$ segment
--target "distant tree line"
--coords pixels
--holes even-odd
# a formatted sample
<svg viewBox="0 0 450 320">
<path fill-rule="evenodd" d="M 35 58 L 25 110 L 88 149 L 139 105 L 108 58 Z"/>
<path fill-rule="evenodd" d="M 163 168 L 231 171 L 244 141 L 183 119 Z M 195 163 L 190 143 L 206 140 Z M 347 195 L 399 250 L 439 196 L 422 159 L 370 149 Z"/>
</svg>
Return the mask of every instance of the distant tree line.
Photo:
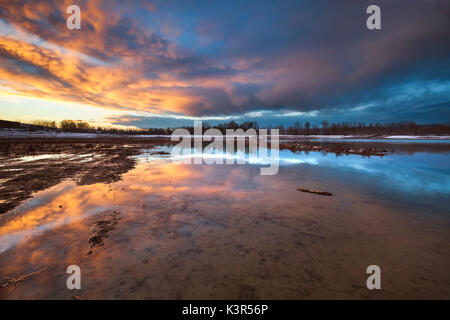
<svg viewBox="0 0 450 320">
<path fill-rule="evenodd" d="M 231 129 L 235 130 L 238 129 L 242 129 L 245 131 L 252 128 L 257 130 L 258 129 L 259 129 L 258 123 L 253 121 L 248 121 L 240 123 L 235 122 L 237 121 L 232 120 L 232 121 L 215 125 L 212 125 L 207 122 L 203 122 L 202 125 L 203 132 L 204 132 L 209 129 L 218 129 L 224 134 L 225 134 L 227 129 Z M 194 127 L 192 126 L 182 126 L 184 127 L 179 127 L 188 130 L 192 135 L 194 132 Z"/>
<path fill-rule="evenodd" d="M 279 126 L 280 134 L 303 135 L 365 135 L 369 136 L 384 135 L 450 135 L 450 124 L 417 124 L 413 122 L 391 122 L 381 123 L 349 122 L 330 123 L 327 121 L 323 121 L 321 126 L 313 125 L 308 121 L 303 124 L 302 122 L 297 122 L 292 126 Z"/>
<path fill-rule="evenodd" d="M 88 133 L 99 133 L 122 134 L 134 134 L 169 135 L 176 129 L 172 128 L 153 128 L 137 129 L 133 128 L 125 129 L 110 127 L 93 126 L 84 121 L 74 120 L 62 120 L 59 124 L 53 121 L 48 121 L 38 120 L 32 122 L 28 129 L 31 130 L 43 130 L 67 132 Z M 221 132 L 225 133 L 227 129 L 231 129 L 235 130 L 240 128 L 245 131 L 251 128 L 257 129 L 259 128 L 257 122 L 250 122 L 250 121 L 239 123 L 235 121 L 230 121 L 230 122 L 212 126 L 206 122 L 202 123 L 203 132 L 211 128 L 219 129 Z M 194 130 L 194 126 L 187 126 L 183 127 L 179 127 L 186 129 L 193 134 Z"/>
<path fill-rule="evenodd" d="M 299 135 L 362 135 L 366 136 L 387 135 L 450 135 L 450 124 L 417 124 L 413 122 L 396 122 L 376 123 L 354 122 L 348 122 L 330 123 L 324 120 L 321 125 L 312 125 L 308 120 L 304 123 L 300 122 L 295 122 L 293 126 L 269 126 L 264 128 L 270 129 L 274 128 L 279 130 L 280 134 Z M 211 126 L 207 123 L 203 123 L 203 131 L 212 128 L 218 129 L 225 134 L 227 129 L 243 129 L 244 131 L 251 128 L 259 129 L 258 122 L 246 122 L 238 123 L 234 121 Z M 193 134 L 194 127 L 183 127 Z"/>
<path fill-rule="evenodd" d="M 38 121 L 34 121 L 30 124 L 33 126 L 29 130 L 39 130 L 60 131 L 65 132 L 88 133 L 98 133 L 121 134 L 142 134 L 165 135 L 170 134 L 174 129 L 166 128 L 151 128 L 147 129 L 129 128 L 126 129 L 110 127 L 94 126 L 85 121 L 73 120 L 62 120 L 59 124 L 53 121 L 44 121 L 40 120 Z"/>
<path fill-rule="evenodd" d="M 450 124 L 417 124 L 413 122 L 388 122 L 384 123 L 348 122 L 329 123 L 328 121 L 324 121 L 319 125 L 308 122 L 296 122 L 291 126 L 269 126 L 264 128 L 270 129 L 274 128 L 279 130 L 280 134 L 299 135 L 362 135 L 366 136 L 389 135 L 450 135 Z M 169 135 L 173 132 L 174 128 L 148 128 L 144 129 L 132 128 L 127 129 L 108 127 L 94 126 L 85 121 L 71 120 L 64 120 L 60 122 L 40 120 L 27 124 L 15 122 L 0 120 L 0 128 L 17 128 L 29 130 L 40 130 L 70 132 L 124 134 L 130 134 Z M 212 125 L 206 122 L 202 124 L 203 132 L 211 128 L 219 129 L 224 135 L 227 129 L 242 129 L 245 131 L 252 128 L 257 130 L 259 127 L 258 123 L 254 121 L 248 121 L 239 123 L 233 120 L 228 122 Z M 190 133 L 194 133 L 194 126 L 184 126 Z"/>
</svg>

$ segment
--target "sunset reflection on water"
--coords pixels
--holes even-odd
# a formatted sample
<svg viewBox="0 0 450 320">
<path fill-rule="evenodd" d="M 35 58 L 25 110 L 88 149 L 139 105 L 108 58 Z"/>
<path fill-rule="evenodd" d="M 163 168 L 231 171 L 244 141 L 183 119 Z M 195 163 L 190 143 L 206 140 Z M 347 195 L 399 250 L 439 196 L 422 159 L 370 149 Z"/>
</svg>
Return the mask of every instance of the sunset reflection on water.
<svg viewBox="0 0 450 320">
<path fill-rule="evenodd" d="M 448 218 L 446 214 L 449 174 L 438 155 L 418 156 L 419 166 L 410 155 L 371 159 L 354 156 L 339 158 L 318 153 L 294 154 L 283 151 L 279 154 L 286 160 L 276 176 L 260 176 L 259 165 L 190 165 L 174 163 L 168 158 L 142 156 L 136 168 L 124 174 L 121 181 L 109 184 L 80 185 L 67 181 L 38 193 L 18 207 L 0 217 L 0 275 L 26 274 L 50 265 L 52 269 L 17 287 L 0 290 L 0 298 L 70 298 L 74 295 L 65 286 L 65 268 L 71 264 L 79 265 L 83 273 L 83 298 L 247 298 L 352 297 L 365 275 L 356 271 L 378 260 L 392 272 L 385 275 L 385 283 L 398 289 L 395 294 L 405 297 L 417 287 L 431 286 L 437 278 L 447 279 L 449 232 Z M 118 212 L 120 219 L 115 230 L 108 235 L 102 247 L 94 248 L 91 255 L 85 254 L 94 222 L 112 212 Z M 417 176 L 409 182 L 418 184 L 427 174 L 429 183 L 420 199 L 410 197 L 411 185 L 407 188 L 400 187 L 413 172 Z M 325 197 L 297 192 L 298 186 L 330 191 L 334 196 Z M 410 283 L 399 275 L 403 271 L 414 277 L 423 277 L 425 270 L 428 276 L 418 283 Z M 371 292 L 357 289 L 359 297 L 373 297 Z M 335 282 L 334 273 L 337 267 L 343 280 Z M 410 157 L 407 165 L 402 164 L 404 157 Z"/>
</svg>

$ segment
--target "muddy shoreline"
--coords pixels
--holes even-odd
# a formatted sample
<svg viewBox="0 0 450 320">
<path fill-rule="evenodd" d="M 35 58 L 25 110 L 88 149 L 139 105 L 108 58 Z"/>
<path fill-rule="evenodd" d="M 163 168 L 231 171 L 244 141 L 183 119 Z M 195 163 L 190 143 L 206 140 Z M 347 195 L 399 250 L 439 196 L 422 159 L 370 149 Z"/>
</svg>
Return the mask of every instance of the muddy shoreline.
<svg viewBox="0 0 450 320">
<path fill-rule="evenodd" d="M 51 187 L 66 179 L 74 179 L 78 185 L 84 185 L 96 183 L 111 183 L 119 180 L 122 174 L 134 168 L 136 161 L 131 156 L 140 154 L 141 150 L 153 148 L 157 144 L 165 143 L 164 139 L 134 139 L 130 138 L 122 139 L 4 139 L 0 140 L 0 182 L 0 215 L 14 208 L 25 200 L 31 197 L 32 193 Z"/>
<path fill-rule="evenodd" d="M 132 157 L 138 155 L 144 150 L 163 145 L 174 145 L 168 137 L 148 137 L 144 138 L 122 137 L 103 137 L 101 138 L 6 138 L 0 139 L 0 215 L 13 209 L 25 200 L 31 197 L 33 193 L 53 186 L 66 179 L 74 179 L 78 185 L 87 185 L 95 183 L 110 183 L 120 180 L 122 175 L 135 167 L 136 159 Z M 279 146 L 279 150 L 289 150 L 293 152 L 314 152 L 333 153 L 337 155 L 359 155 L 365 157 L 375 156 L 382 157 L 395 152 L 390 144 L 384 143 L 367 145 L 363 143 L 304 141 L 282 141 Z M 449 152 L 450 145 L 424 145 L 416 144 L 413 148 L 409 147 L 407 153 L 422 152 Z M 396 145 L 397 152 L 402 152 L 402 146 Z M 204 142 L 205 147 L 210 142 Z"/>
<path fill-rule="evenodd" d="M 292 143 L 284 143 L 280 144 L 280 150 L 287 149 L 293 152 L 303 151 L 306 152 L 312 151 L 321 152 L 334 153 L 337 155 L 345 154 L 347 155 L 352 154 L 370 157 L 371 156 L 377 156 L 382 157 L 390 153 L 385 149 L 379 149 L 371 147 L 360 147 L 356 148 L 351 146 L 346 146 L 342 144 L 329 144 L 328 146 L 320 145 L 309 143 L 298 143 L 294 142 Z"/>
</svg>

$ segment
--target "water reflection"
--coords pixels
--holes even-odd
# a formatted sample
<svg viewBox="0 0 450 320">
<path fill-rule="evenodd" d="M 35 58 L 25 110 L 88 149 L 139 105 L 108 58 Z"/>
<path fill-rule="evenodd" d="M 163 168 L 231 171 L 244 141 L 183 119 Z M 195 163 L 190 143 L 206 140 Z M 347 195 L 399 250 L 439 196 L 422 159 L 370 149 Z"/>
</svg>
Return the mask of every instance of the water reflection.
<svg viewBox="0 0 450 320">
<path fill-rule="evenodd" d="M 449 160 L 449 155 L 420 153 L 416 154 L 412 157 L 407 155 L 399 155 L 395 154 L 383 157 L 372 157 L 370 160 L 357 155 L 346 155 L 338 157 L 332 154 L 322 154 L 319 152 L 300 153 L 293 154 L 288 151 L 282 151 L 283 156 L 295 163 L 307 163 L 311 165 L 338 170 L 344 173 L 347 171 L 353 171 L 358 173 L 361 179 L 371 184 L 380 185 L 381 181 L 385 188 L 390 188 L 394 189 L 415 192 L 437 192 L 446 194 L 450 193 L 450 170 L 447 164 Z"/>
<path fill-rule="evenodd" d="M 378 185 L 382 182 L 384 188 L 391 188 L 398 191 L 423 192 L 431 193 L 436 192 L 446 194 L 450 193 L 450 169 L 448 165 L 450 157 L 447 153 L 414 152 L 414 157 L 404 152 L 398 152 L 395 145 L 391 145 L 393 153 L 388 156 L 367 158 L 357 155 L 342 155 L 338 156 L 332 153 L 309 151 L 305 152 L 292 152 L 288 150 L 280 150 L 276 158 L 269 160 L 258 157 L 258 153 L 250 154 L 245 151 L 236 150 L 233 154 L 216 151 L 212 154 L 205 154 L 194 148 L 187 156 L 170 157 L 170 160 L 177 162 L 188 159 L 202 158 L 203 163 L 214 163 L 218 165 L 225 165 L 230 158 L 235 163 L 244 163 L 250 165 L 264 166 L 269 165 L 274 161 L 278 161 L 280 166 L 305 165 L 310 165 L 333 170 L 332 175 L 343 174 L 353 171 L 360 175 L 360 179 L 368 183 Z M 171 148 L 166 146 L 149 150 L 137 157 L 142 162 L 160 159 L 159 153 L 165 153 L 170 154 Z M 270 150 L 264 149 L 263 153 L 270 154 Z M 416 146 L 408 146 L 414 150 Z M 302 172 L 308 168 L 302 167 Z"/>
<path fill-rule="evenodd" d="M 161 152 L 171 152 L 168 146 L 145 151 L 138 157 L 140 165 L 135 169 L 124 175 L 123 181 L 112 185 L 98 184 L 79 186 L 72 182 L 65 182 L 35 195 L 32 199 L 13 210 L 14 218 L 5 218 L 0 229 L 0 253 L 8 249 L 24 239 L 26 235 L 40 234 L 58 226 L 99 213 L 107 207 L 117 209 L 123 205 L 130 206 L 149 197 L 174 197 L 188 191 L 199 197 L 210 195 L 219 192 L 226 192 L 231 195 L 243 187 L 231 183 L 225 173 L 233 171 L 233 165 L 224 165 L 226 170 L 218 170 L 219 165 L 190 166 L 173 163 L 173 158 L 161 159 Z M 284 171 L 289 171 L 290 178 L 297 177 L 299 181 L 310 174 L 312 165 L 323 169 L 321 176 L 327 175 L 332 179 L 348 179 L 350 173 L 354 174 L 351 182 L 378 188 L 391 190 L 400 194 L 405 191 L 450 194 L 450 172 L 447 155 L 420 153 L 413 157 L 405 155 L 392 155 L 385 157 L 374 157 L 369 159 L 356 155 L 337 156 L 318 152 L 300 152 L 294 153 L 288 150 L 281 150 L 279 154 L 280 166 L 285 167 Z M 243 152 L 237 152 L 233 155 L 225 154 L 206 155 L 193 151 L 190 157 L 244 160 L 247 165 L 259 166 L 267 164 Z M 245 182 L 248 189 L 257 192 L 260 186 L 255 184 L 249 185 Z M 274 179 L 272 183 L 283 183 L 283 173 L 280 178 Z M 239 172 L 245 172 L 245 166 L 238 166 Z M 206 185 L 197 185 L 197 181 L 203 181 Z"/>
<path fill-rule="evenodd" d="M 447 277 L 442 271 L 448 262 L 448 222 L 435 224 L 438 214 L 448 214 L 450 186 L 449 156 L 445 154 L 415 153 L 413 157 L 403 154 L 366 158 L 357 155 L 337 156 L 318 152 L 297 153 L 282 149 L 279 154 L 280 170 L 276 176 L 261 176 L 259 170 L 261 163 L 239 152 L 232 155 L 233 159 L 247 158 L 245 165 L 196 165 L 176 164 L 163 152 L 171 152 L 167 146 L 143 152 L 135 169 L 124 174 L 121 181 L 110 184 L 96 184 L 80 186 L 68 181 L 41 192 L 15 209 L 0 217 L 0 269 L 4 275 L 30 272 L 50 264 L 61 265 L 59 273 L 40 276 L 32 287 L 22 286 L 8 293 L 12 297 L 36 297 L 61 298 L 71 294 L 54 287 L 56 277 L 64 283 L 64 265 L 82 264 L 85 277 L 99 280 L 85 283 L 85 293 L 92 298 L 142 297 L 159 298 L 206 298 L 211 297 L 230 298 L 244 292 L 244 298 L 299 297 L 298 286 L 309 289 L 308 293 L 325 292 L 331 287 L 342 293 L 332 274 L 338 264 L 342 269 L 341 275 L 347 279 L 344 285 L 349 294 L 356 292 L 352 285 L 360 280 L 354 278 L 354 266 L 366 265 L 371 258 L 388 260 L 391 267 L 428 280 L 417 285 L 423 287 L 437 283 L 431 277 Z M 121 213 L 118 228 L 92 256 L 86 256 L 85 251 L 93 219 L 113 210 Z M 305 187 L 333 192 L 333 198 L 299 193 L 297 187 Z M 393 292 L 407 295 L 415 284 L 401 282 Z M 419 219 L 424 212 L 433 216 L 433 221 Z M 241 285 L 250 278 L 250 289 Z M 420 228 L 427 225 L 432 235 Z M 387 253 L 378 248 L 395 248 Z M 122 279 L 125 283 L 117 287 L 117 279 Z M 421 261 L 411 260 L 417 254 L 421 257 Z M 409 252 L 406 258 L 398 252 Z M 204 283 L 214 283 L 215 289 Z M 416 238 L 408 239 L 413 232 Z M 304 275 L 313 275 L 312 280 Z"/>
</svg>

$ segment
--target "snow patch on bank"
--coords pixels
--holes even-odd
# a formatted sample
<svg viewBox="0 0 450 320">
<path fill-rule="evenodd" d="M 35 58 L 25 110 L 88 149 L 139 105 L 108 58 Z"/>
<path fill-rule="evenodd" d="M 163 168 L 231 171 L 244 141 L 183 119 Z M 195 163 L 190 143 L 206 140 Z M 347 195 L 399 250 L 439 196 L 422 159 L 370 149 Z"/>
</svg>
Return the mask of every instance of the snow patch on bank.
<svg viewBox="0 0 450 320">
<path fill-rule="evenodd" d="M 148 134 L 136 135 L 119 134 L 97 133 L 77 133 L 71 132 L 39 131 L 33 131 L 10 129 L 0 130 L 0 138 L 123 138 L 127 137 L 142 138 L 170 138 L 172 135 L 152 135 Z M 378 136 L 374 137 L 366 136 L 344 135 L 280 135 L 279 137 L 283 139 L 344 139 L 369 139 L 374 140 L 385 139 L 408 140 L 450 140 L 450 135 L 442 135 L 440 136 L 436 135 L 416 136 L 402 135 Z M 207 136 L 211 138 L 216 136 Z M 270 137 L 270 132 L 267 136 Z"/>
</svg>

